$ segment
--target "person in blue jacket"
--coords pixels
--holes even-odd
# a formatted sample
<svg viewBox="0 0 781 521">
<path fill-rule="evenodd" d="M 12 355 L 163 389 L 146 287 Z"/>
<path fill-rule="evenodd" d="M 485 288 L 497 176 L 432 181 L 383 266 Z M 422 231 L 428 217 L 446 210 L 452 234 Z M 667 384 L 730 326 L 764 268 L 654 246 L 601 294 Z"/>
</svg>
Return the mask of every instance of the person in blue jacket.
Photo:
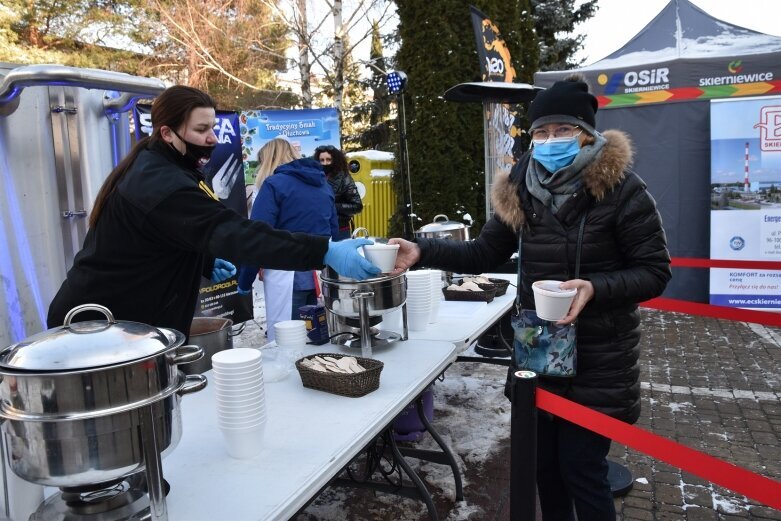
<svg viewBox="0 0 781 521">
<path fill-rule="evenodd" d="M 328 183 L 322 165 L 312 158 L 300 159 L 296 151 L 286 139 L 276 138 L 267 143 L 258 154 L 259 158 L 270 158 L 293 157 L 298 159 L 279 165 L 263 165 L 272 167 L 273 174 L 263 181 L 253 205 L 250 218 L 267 224 L 278 229 L 329 237 L 338 237 L 339 229 L 333 191 Z M 273 339 L 273 323 L 282 320 L 297 319 L 299 306 L 316 303 L 314 273 L 310 271 L 283 272 L 279 273 L 265 270 L 263 275 L 268 336 Z M 250 292 L 258 266 L 243 266 L 239 278 L 239 292 Z"/>
</svg>

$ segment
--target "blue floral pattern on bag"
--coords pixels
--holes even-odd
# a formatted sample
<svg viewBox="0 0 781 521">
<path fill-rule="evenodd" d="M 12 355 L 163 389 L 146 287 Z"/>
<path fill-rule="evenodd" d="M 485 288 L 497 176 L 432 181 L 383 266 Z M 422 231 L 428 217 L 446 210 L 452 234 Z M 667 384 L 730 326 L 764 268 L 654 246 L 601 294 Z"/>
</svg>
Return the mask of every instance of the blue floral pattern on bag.
<svg viewBox="0 0 781 521">
<path fill-rule="evenodd" d="M 558 325 L 554 322 L 547 321 L 539 318 L 534 310 L 521 310 L 519 314 L 513 315 L 511 321 L 514 332 L 514 363 L 520 369 L 531 370 L 542 375 L 564 377 L 573 377 L 576 373 L 576 324 L 564 325 Z"/>
</svg>

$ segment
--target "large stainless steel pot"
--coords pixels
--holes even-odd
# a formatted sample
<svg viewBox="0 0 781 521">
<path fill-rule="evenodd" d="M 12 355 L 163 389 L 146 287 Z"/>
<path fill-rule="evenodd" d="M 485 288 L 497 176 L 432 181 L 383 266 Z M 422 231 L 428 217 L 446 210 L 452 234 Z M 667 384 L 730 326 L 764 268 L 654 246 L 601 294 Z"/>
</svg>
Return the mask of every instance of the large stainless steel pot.
<svg viewBox="0 0 781 521">
<path fill-rule="evenodd" d="M 75 419 L 109 414 L 115 409 L 119 410 L 130 404 L 137 406 L 147 405 L 160 397 L 161 393 L 170 393 L 179 385 L 177 365 L 195 361 L 203 357 L 203 350 L 197 345 L 183 346 L 185 336 L 181 333 L 171 329 L 156 328 L 136 322 L 117 322 L 105 307 L 93 305 L 84 305 L 73 309 L 66 315 L 64 325 L 32 336 L 0 352 L 0 416 L 3 412 L 20 420 L 26 416 L 38 420 L 42 414 L 51 419 Z M 77 313 L 88 310 L 99 311 L 107 315 L 107 321 L 70 322 Z"/>
<path fill-rule="evenodd" d="M 180 438 L 179 396 L 204 388 L 207 380 L 201 376 L 183 376 L 176 365 L 199 359 L 204 354 L 199 346 L 183 346 L 184 336 L 176 331 L 156 328 L 139 323 L 116 321 L 105 307 L 85 304 L 74 309 L 66 315 L 64 325 L 33 336 L 0 352 L 0 417 L 6 420 L 2 428 L 8 451 L 10 466 L 20 477 L 39 484 L 54 486 L 76 486 L 117 479 L 144 468 L 144 457 L 139 438 L 142 410 L 152 411 L 160 452 L 173 450 Z M 75 315 L 84 310 L 101 311 L 106 317 L 106 321 L 71 322 Z"/>
<path fill-rule="evenodd" d="M 419 238 L 450 239 L 461 241 L 466 241 L 470 240 L 469 233 L 470 226 L 457 221 L 451 221 L 445 214 L 440 214 L 433 217 L 433 222 L 425 225 L 414 232 L 415 236 Z"/>
<path fill-rule="evenodd" d="M 195 317 L 192 322 L 189 337 L 189 342 L 202 348 L 204 352 L 204 356 L 200 360 L 184 365 L 180 370 L 186 374 L 198 374 L 206 372 L 212 368 L 211 358 L 213 354 L 226 349 L 231 349 L 233 346 L 232 320 L 223 318 L 209 317 Z"/>
<path fill-rule="evenodd" d="M 12 416 L 4 414 L 6 420 L 2 428 L 10 468 L 20 477 L 28 481 L 47 486 L 60 487 L 74 487 L 115 480 L 143 470 L 145 466 L 140 427 L 145 407 L 136 407 L 126 411 L 87 419 L 55 421 L 41 420 L 14 420 Z M 200 375 L 180 375 L 180 381 L 170 394 L 154 402 L 152 407 L 157 445 L 162 457 L 167 456 L 179 443 L 182 430 L 181 423 L 180 400 L 182 395 L 198 391 L 206 386 L 206 378 Z"/>
<path fill-rule="evenodd" d="M 322 292 L 326 309 L 337 315 L 348 318 L 359 319 L 360 315 L 362 302 L 366 302 L 369 317 L 378 317 L 400 308 L 406 302 L 406 279 L 403 273 L 366 279 L 361 281 L 340 276 L 330 267 L 326 267 L 321 273 Z"/>
</svg>

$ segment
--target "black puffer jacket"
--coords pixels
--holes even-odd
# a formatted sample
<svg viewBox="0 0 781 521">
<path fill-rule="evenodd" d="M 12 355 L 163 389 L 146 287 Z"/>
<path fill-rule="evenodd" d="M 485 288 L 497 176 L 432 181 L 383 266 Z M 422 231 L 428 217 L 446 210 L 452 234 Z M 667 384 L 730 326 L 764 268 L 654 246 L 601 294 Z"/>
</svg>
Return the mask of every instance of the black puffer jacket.
<svg viewBox="0 0 781 521">
<path fill-rule="evenodd" d="M 556 216 L 527 190 L 524 179 L 530 157 L 528 153 L 516 164 L 509 176 L 496 180 L 492 195 L 496 214 L 483 228 L 478 238 L 469 244 L 419 239 L 422 257 L 419 264 L 466 273 L 482 273 L 490 270 L 508 259 L 517 248 L 519 230 L 523 228 L 523 276 L 522 301 L 524 308 L 535 308 L 531 283 L 541 279 L 566 280 L 574 278 L 577 237 L 580 221 L 585 212 L 586 221 L 581 258 L 580 278 L 590 280 L 594 287 L 594 296 L 581 313 L 578 320 L 578 344 L 577 375 L 571 379 L 540 378 L 541 387 L 627 422 L 634 423 L 640 415 L 639 358 L 640 321 L 638 303 L 660 295 L 671 277 L 669 255 L 660 217 L 643 181 L 629 169 L 632 160 L 631 143 L 626 135 L 617 131 L 606 131 L 607 142 L 599 157 L 583 171 L 584 186 L 563 205 Z"/>
<path fill-rule="evenodd" d="M 334 192 L 339 228 L 341 229 L 348 228 L 351 218 L 362 211 L 363 207 L 362 201 L 360 195 L 351 175 L 346 172 L 337 172 L 329 176 L 327 180 Z"/>
</svg>

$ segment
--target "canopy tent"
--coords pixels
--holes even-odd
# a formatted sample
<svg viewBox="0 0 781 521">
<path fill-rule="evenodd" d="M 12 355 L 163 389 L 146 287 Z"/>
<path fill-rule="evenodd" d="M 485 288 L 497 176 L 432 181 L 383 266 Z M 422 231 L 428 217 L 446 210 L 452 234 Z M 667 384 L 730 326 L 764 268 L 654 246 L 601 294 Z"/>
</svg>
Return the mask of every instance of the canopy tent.
<svg viewBox="0 0 781 521">
<path fill-rule="evenodd" d="M 535 85 L 545 87 L 577 71 L 586 77 L 599 101 L 596 126 L 600 130 L 614 128 L 625 131 L 632 137 L 635 147 L 635 169 L 646 182 L 659 207 L 668 239 L 671 256 L 678 257 L 708 258 L 710 250 L 710 99 L 781 94 L 781 38 L 763 34 L 716 19 L 686 0 L 671 0 L 664 9 L 632 39 L 621 48 L 600 61 L 576 70 L 535 73 Z M 708 270 L 679 268 L 667 289 L 665 296 L 708 303 Z"/>
</svg>

